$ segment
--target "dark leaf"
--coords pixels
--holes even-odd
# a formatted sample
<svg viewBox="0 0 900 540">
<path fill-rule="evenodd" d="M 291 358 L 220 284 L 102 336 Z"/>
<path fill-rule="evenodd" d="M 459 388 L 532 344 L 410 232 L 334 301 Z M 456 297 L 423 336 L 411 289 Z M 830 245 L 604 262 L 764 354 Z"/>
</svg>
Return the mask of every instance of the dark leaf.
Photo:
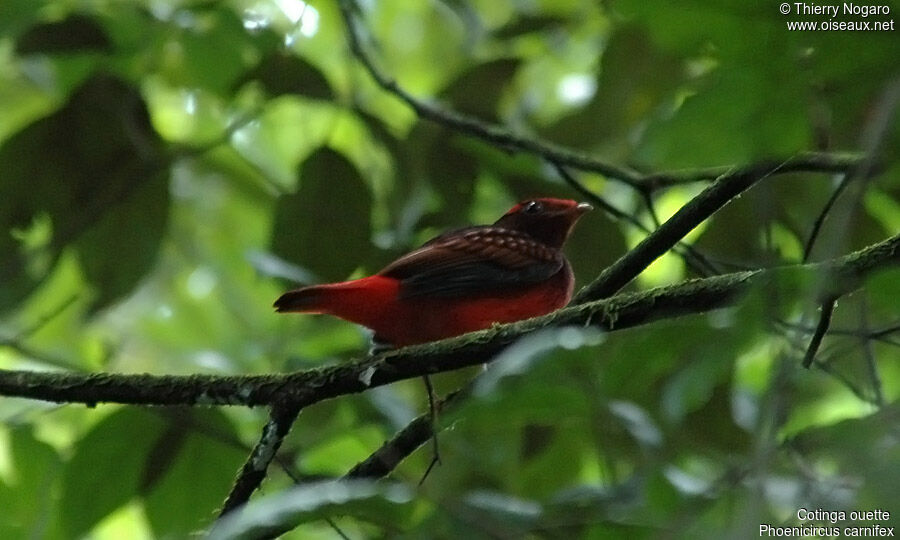
<svg viewBox="0 0 900 540">
<path fill-rule="evenodd" d="M 466 224 L 458 219 L 466 214 L 460 210 L 469 208 L 474 198 L 475 184 L 479 171 L 477 162 L 472 154 L 457 144 L 458 138 L 447 132 L 440 132 L 436 137 L 428 150 L 426 172 L 433 188 L 438 192 L 442 199 L 441 211 L 424 220 L 422 225 L 431 225 L 441 228 L 462 226 Z"/>
<path fill-rule="evenodd" d="M 0 190 L 5 194 L 0 203 L 0 251 L 11 254 L 0 268 L 0 306 L 6 308 L 24 298 L 45 276 L 61 250 L 71 243 L 76 243 L 88 278 L 98 289 L 100 302 L 104 303 L 127 292 L 149 267 L 155 255 L 167 217 L 168 191 L 160 142 L 149 123 L 145 106 L 138 92 L 118 79 L 98 74 L 81 86 L 64 107 L 55 113 L 28 126 L 0 146 Z M 36 248 L 17 241 L 7 231 L 28 229 L 43 216 L 49 217 L 52 235 Z M 34 267 L 35 251 L 48 261 L 36 271 Z M 116 259 L 116 252 L 122 252 L 129 260 Z"/>
<path fill-rule="evenodd" d="M 464 72 L 458 77 L 441 93 L 441 97 L 449 102 L 454 110 L 473 115 L 487 121 L 496 121 L 498 117 L 497 108 L 501 98 L 512 80 L 521 63 L 520 59 L 506 58 L 492 61 L 478 65 Z"/>
<path fill-rule="evenodd" d="M 272 238 L 272 250 L 280 257 L 309 269 L 323 279 L 336 280 L 345 278 L 364 261 L 371 250 L 371 215 L 372 197 L 368 187 L 356 168 L 342 155 L 328 148 L 320 148 L 301 165 L 299 190 L 296 194 L 280 197 L 275 212 L 275 223 Z"/>
<path fill-rule="evenodd" d="M 508 39 L 518 37 L 526 34 L 561 29 L 566 22 L 565 18 L 559 16 L 545 15 L 523 15 L 513 20 L 492 32 L 494 37 L 500 39 Z"/>
<path fill-rule="evenodd" d="M 143 495 L 146 514 L 156 538 L 184 538 L 209 526 L 226 496 L 233 479 L 233 472 L 238 469 L 250 450 L 242 446 L 232 425 L 220 410 L 167 411 L 168 429 L 157 441 L 145 464 L 145 480 L 150 472 L 154 477 L 154 482 Z M 163 450 L 162 446 L 173 442 L 173 448 Z M 152 474 L 148 469 L 151 465 L 156 469 Z M 151 463 L 153 457 L 162 459 Z"/>
<path fill-rule="evenodd" d="M 34 26 L 19 37 L 16 43 L 16 52 L 21 55 L 36 54 L 51 54 L 85 52 L 111 52 L 111 43 L 103 27 L 91 17 L 80 14 L 74 14 L 59 22 L 45 23 Z"/>
<path fill-rule="evenodd" d="M 125 408 L 117 411 L 96 424 L 77 444 L 64 472 L 61 505 L 61 518 L 64 528 L 71 537 L 81 536 L 105 517 L 137 495 L 147 457 L 165 429 L 165 422 L 152 412 L 135 408 Z"/>
<path fill-rule="evenodd" d="M 155 262 L 166 228 L 169 204 L 168 174 L 159 173 L 154 177 L 145 179 L 121 200 L 114 203 L 75 243 L 85 277 L 96 287 L 95 309 L 104 306 L 121 297 L 126 296 L 150 270 Z"/>
<path fill-rule="evenodd" d="M 141 494 L 147 494 L 169 470 L 173 462 L 181 451 L 189 434 L 189 428 L 191 424 L 192 416 L 190 409 L 174 408 L 166 411 L 168 423 L 153 446 L 149 450 L 138 489 Z"/>
<path fill-rule="evenodd" d="M 299 56 L 278 51 L 266 57 L 254 68 L 248 72 L 237 81 L 236 88 L 251 81 L 258 80 L 264 87 L 269 95 L 273 97 L 289 94 L 296 94 L 321 99 L 331 99 L 334 95 L 327 80 L 323 75 L 320 70 Z"/>
</svg>

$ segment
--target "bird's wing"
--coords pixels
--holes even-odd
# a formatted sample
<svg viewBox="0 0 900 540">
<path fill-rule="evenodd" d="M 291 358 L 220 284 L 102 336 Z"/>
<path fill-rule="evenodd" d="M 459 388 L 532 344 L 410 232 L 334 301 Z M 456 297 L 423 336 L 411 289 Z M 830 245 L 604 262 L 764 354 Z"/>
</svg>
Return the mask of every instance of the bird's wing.
<svg viewBox="0 0 900 540">
<path fill-rule="evenodd" d="M 429 296 L 438 297 L 449 297 L 493 291 L 502 292 L 537 283 L 548 279 L 563 267 L 564 260 L 560 252 L 545 245 L 520 232 L 496 227 L 476 227 L 452 232 L 438 237 L 427 243 L 421 248 L 402 257 L 378 273 L 401 281 L 401 297 L 405 298 Z"/>
</svg>

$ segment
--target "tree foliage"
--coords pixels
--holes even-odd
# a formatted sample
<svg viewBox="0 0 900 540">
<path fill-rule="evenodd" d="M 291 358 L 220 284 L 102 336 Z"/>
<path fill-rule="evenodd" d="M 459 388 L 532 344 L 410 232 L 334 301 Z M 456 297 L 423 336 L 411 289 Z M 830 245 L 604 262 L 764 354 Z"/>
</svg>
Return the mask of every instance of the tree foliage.
<svg viewBox="0 0 900 540">
<path fill-rule="evenodd" d="M 621 329 L 611 307 L 572 326 L 526 327 L 520 340 L 500 343 L 504 328 L 482 338 L 490 367 L 448 370 L 433 377 L 438 396 L 463 388 L 444 403 L 436 419 L 441 463 L 418 485 L 432 458 L 427 394 L 416 377 L 323 401 L 273 405 L 268 425 L 291 431 L 244 499 L 266 480 L 245 510 L 216 523 L 216 512 L 265 447 L 266 410 L 238 407 L 47 404 L 37 400 L 0 397 L 0 538 L 181 537 L 200 530 L 218 537 L 252 537 L 286 531 L 286 537 L 627 537 L 758 536 L 760 524 L 799 526 L 798 509 L 885 510 L 899 514 L 900 272 L 894 252 L 847 284 L 814 264 L 864 249 L 900 233 L 900 42 L 895 31 L 791 32 L 786 21 L 825 19 L 779 12 L 778 4 L 725 1 L 674 3 L 661 0 L 377 2 L 274 0 L 91 2 L 5 0 L 0 3 L 0 371 L 28 386 L 27 370 L 125 374 L 232 376 L 285 373 L 361 359 L 369 336 L 349 323 L 324 317 L 274 315 L 270 302 L 293 285 L 363 276 L 448 228 L 493 221 L 517 200 L 536 195 L 589 199 L 601 208 L 584 218 L 566 248 L 580 286 L 589 283 L 652 234 L 665 254 L 635 257 L 625 294 L 743 270 L 782 268 L 726 303 L 664 311 Z M 338 480 L 385 444 L 399 459 L 385 468 L 388 480 Z M 462 358 L 469 344 L 384 357 L 408 359 Z M 738 189 L 696 213 L 709 190 L 743 181 Z M 623 306 L 618 285 L 600 295 Z M 222 404 L 209 394 L 190 405 Z"/>
</svg>

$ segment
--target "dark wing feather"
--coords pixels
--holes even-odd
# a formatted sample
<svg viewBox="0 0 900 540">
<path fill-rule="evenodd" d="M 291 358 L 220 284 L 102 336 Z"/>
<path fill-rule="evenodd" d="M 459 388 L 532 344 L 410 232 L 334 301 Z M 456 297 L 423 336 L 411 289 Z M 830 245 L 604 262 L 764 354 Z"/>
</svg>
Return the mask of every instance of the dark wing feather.
<svg viewBox="0 0 900 540">
<path fill-rule="evenodd" d="M 421 248 L 406 255 L 382 270 L 380 274 L 401 280 L 401 297 L 406 298 L 427 296 L 440 297 L 451 297 L 493 291 L 507 291 L 541 282 L 551 277 L 563 267 L 564 259 L 560 253 L 520 232 L 494 227 L 476 227 L 452 232 L 438 237 L 427 243 Z"/>
</svg>

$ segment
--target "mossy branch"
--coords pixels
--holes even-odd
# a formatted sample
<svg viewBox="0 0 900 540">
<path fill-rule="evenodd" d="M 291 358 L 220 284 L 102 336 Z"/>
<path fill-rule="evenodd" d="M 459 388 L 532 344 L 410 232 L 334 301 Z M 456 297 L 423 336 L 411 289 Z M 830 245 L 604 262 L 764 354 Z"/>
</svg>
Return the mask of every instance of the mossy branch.
<svg viewBox="0 0 900 540">
<path fill-rule="evenodd" d="M 611 331 L 645 324 L 657 320 L 704 312 L 731 305 L 752 286 L 761 286 L 784 271 L 807 272 L 813 283 L 824 283 L 821 298 L 836 297 L 858 288 L 862 280 L 876 269 L 896 266 L 900 261 L 900 234 L 886 240 L 830 262 L 734 273 L 691 281 L 638 293 L 623 294 L 566 308 L 545 316 L 505 325 L 441 341 L 404 348 L 342 364 L 284 374 L 237 376 L 200 375 L 168 376 L 97 373 L 91 374 L 0 370 L 0 394 L 56 402 L 94 404 L 104 402 L 149 405 L 222 405 L 265 406 L 289 402 L 300 408 L 327 399 L 429 374 L 449 371 L 486 362 L 501 350 L 519 338 L 544 327 L 572 325 L 592 325 Z"/>
</svg>

